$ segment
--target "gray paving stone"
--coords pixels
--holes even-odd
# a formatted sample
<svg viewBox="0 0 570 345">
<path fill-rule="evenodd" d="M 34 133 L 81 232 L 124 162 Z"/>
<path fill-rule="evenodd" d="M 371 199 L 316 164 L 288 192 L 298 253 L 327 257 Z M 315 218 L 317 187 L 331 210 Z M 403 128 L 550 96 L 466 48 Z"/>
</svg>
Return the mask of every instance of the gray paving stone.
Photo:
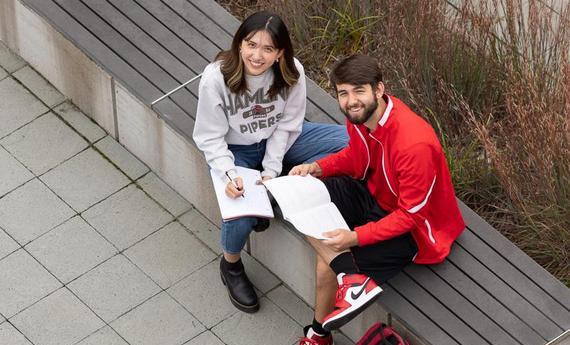
<svg viewBox="0 0 570 345">
<path fill-rule="evenodd" d="M 128 345 L 128 343 L 124 340 L 109 326 L 106 326 L 79 342 L 77 345 Z"/>
<path fill-rule="evenodd" d="M 189 233 L 178 222 L 173 222 L 157 232 L 151 235 L 127 250 L 124 254 L 164 289 L 166 289 L 176 282 L 180 280 L 197 269 L 205 265 L 216 257 L 213 252 Z"/>
<path fill-rule="evenodd" d="M 0 344 L 13 345 L 33 345 L 25 338 L 26 337 L 17 330 L 8 322 L 3 322 L 5 323 L 0 324 Z"/>
<path fill-rule="evenodd" d="M 10 320 L 19 329 L 36 345 L 70 345 L 75 343 L 104 325 L 104 323 L 68 290 L 63 287 Z"/>
<path fill-rule="evenodd" d="M 26 249 L 53 274 L 66 284 L 117 253 L 116 249 L 92 228 L 80 217 L 77 216 L 59 226 L 26 246 Z"/>
<path fill-rule="evenodd" d="M 174 218 L 165 211 L 157 204 L 134 185 L 131 185 L 108 198 L 85 212 L 83 216 L 88 222 L 119 249 L 124 250 L 153 232 L 165 225 Z"/>
<path fill-rule="evenodd" d="M 71 102 L 67 101 L 56 107 L 52 110 L 58 114 L 68 123 L 91 142 L 94 142 L 102 138 L 106 135 L 106 132 L 100 127 L 92 120 L 88 116 L 84 114 L 74 105 Z"/>
<path fill-rule="evenodd" d="M 8 77 L 0 81 L 0 99 L 3 99 L 0 103 L 0 123 L 3 123 L 0 127 L 0 139 L 20 127 L 31 121 L 41 114 L 49 110 L 34 96 L 21 85 L 12 78 Z"/>
<path fill-rule="evenodd" d="M 115 164 L 128 176 L 134 180 L 137 179 L 149 171 L 149 168 L 140 161 L 120 144 L 111 137 L 107 136 L 95 144 L 95 147 L 100 150 L 103 154 Z"/>
<path fill-rule="evenodd" d="M 255 314 L 237 313 L 211 329 L 225 344 L 232 345 L 240 345 L 263 344 L 271 343 L 273 345 L 290 345 L 302 335 L 302 328 L 267 298 L 260 298 L 261 309 Z"/>
<path fill-rule="evenodd" d="M 118 319 L 110 325 L 131 344 L 144 345 L 170 345 L 181 344 L 197 335 L 205 330 L 204 326 L 169 296 L 164 292 L 154 297 Z"/>
<path fill-rule="evenodd" d="M 0 260 L 11 253 L 20 248 L 19 244 L 15 241 L 5 232 L 1 229 L 0 230 Z"/>
<path fill-rule="evenodd" d="M 42 176 L 41 179 L 64 200 L 76 210 L 82 212 L 94 204 L 104 199 L 129 183 L 129 180 L 118 170 L 93 149 L 89 148 L 70 159 Z"/>
<path fill-rule="evenodd" d="M 26 62 L 17 55 L 10 50 L 4 43 L 0 41 L 0 66 L 2 67 L 10 73 L 12 73 L 26 65 Z"/>
<path fill-rule="evenodd" d="M 43 184 L 37 179 L 33 179 L 0 199 L 0 226 L 18 242 L 23 245 L 62 223 L 73 216 L 75 212 L 61 200 Z"/>
<path fill-rule="evenodd" d="M 224 345 L 213 333 L 209 331 L 205 331 L 199 335 L 188 342 L 183 344 L 186 345 Z"/>
<path fill-rule="evenodd" d="M 9 318 L 59 288 L 61 285 L 54 277 L 39 264 L 27 253 L 23 250 L 19 250 L 1 260 L 0 261 L 0 289 L 0 313 L 6 317 Z"/>
<path fill-rule="evenodd" d="M 208 328 L 210 328 L 239 311 L 230 302 L 226 289 L 221 282 L 219 270 L 219 260 L 216 260 L 187 277 L 168 290 L 168 293 L 172 296 L 202 322 Z"/>
<path fill-rule="evenodd" d="M 151 172 L 138 180 L 137 182 L 143 189 L 146 192 L 166 209 L 176 217 L 191 209 L 192 205 L 158 177 L 155 173 Z"/>
<path fill-rule="evenodd" d="M 282 285 L 268 293 L 267 297 L 283 310 L 300 325 L 303 326 L 310 324 L 312 322 L 314 313 L 312 309 L 291 291 L 286 287 Z"/>
<path fill-rule="evenodd" d="M 333 331 L 332 333 L 333 333 L 334 344 L 337 345 L 354 345 L 354 342 L 348 338 L 348 337 L 341 333 L 337 331 Z"/>
<path fill-rule="evenodd" d="M 64 101 L 65 97 L 45 79 L 33 69 L 29 66 L 26 66 L 11 74 L 29 89 L 50 108 Z"/>
<path fill-rule="evenodd" d="M 52 113 L 48 113 L 38 118 L 1 140 L 0 144 L 5 147 L 8 151 L 34 173 L 38 176 L 55 167 L 65 160 L 75 155 L 87 147 L 88 143 L 63 122 Z"/>
<path fill-rule="evenodd" d="M 242 250 L 241 256 L 244 265 L 249 278 L 254 285 L 263 293 L 265 293 L 270 290 L 276 287 L 280 282 L 278 278 L 266 268 L 248 254 Z"/>
<path fill-rule="evenodd" d="M 191 209 L 191 210 L 179 218 L 179 221 L 201 240 L 209 246 L 215 253 L 219 254 L 223 253 L 220 247 L 220 229 L 214 225 L 195 209 Z"/>
<path fill-rule="evenodd" d="M 1 80 L 7 77 L 8 75 L 8 74 L 4 69 L 0 67 L 0 80 Z"/>
<path fill-rule="evenodd" d="M 160 288 L 122 255 L 116 255 L 110 259 L 69 284 L 68 287 L 86 304 L 98 315 L 107 322 L 111 321 L 130 310 L 147 299 L 160 291 Z"/>
<path fill-rule="evenodd" d="M 0 147 L 0 165 L 3 169 L 0 169 L 0 197 L 20 185 L 32 179 L 35 176 L 29 171 L 19 162 L 7 152 L 4 148 Z"/>
</svg>

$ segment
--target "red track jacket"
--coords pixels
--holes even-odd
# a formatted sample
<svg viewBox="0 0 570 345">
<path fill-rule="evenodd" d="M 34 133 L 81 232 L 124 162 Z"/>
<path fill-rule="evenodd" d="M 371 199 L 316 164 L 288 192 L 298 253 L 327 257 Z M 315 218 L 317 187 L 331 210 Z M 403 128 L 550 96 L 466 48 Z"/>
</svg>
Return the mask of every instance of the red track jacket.
<svg viewBox="0 0 570 345">
<path fill-rule="evenodd" d="M 397 98 L 386 95 L 387 107 L 376 128 L 372 133 L 363 125 L 354 125 L 347 121 L 348 132 L 350 137 L 349 146 L 338 152 L 317 161 L 323 172 L 323 177 L 342 175 L 348 175 L 356 179 L 366 180 L 368 189 L 383 209 L 390 213 L 384 218 L 355 228 L 360 247 L 394 237 L 410 231 L 418 246 L 418 252 L 413 261 L 419 264 L 432 264 L 442 262 L 449 253 L 453 242 L 466 227 L 458 207 L 450 175 L 442 148 L 432 127 Z"/>
</svg>

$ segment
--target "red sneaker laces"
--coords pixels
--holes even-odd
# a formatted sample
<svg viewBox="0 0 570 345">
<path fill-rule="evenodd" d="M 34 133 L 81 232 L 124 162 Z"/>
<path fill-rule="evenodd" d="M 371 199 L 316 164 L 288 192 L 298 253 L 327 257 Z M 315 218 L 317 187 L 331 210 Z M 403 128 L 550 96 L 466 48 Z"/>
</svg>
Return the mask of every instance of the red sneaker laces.
<svg viewBox="0 0 570 345">
<path fill-rule="evenodd" d="M 335 300 L 335 306 L 337 306 L 344 298 L 346 294 L 346 290 L 350 287 L 352 287 L 348 284 L 341 284 L 337 290 Z"/>
</svg>

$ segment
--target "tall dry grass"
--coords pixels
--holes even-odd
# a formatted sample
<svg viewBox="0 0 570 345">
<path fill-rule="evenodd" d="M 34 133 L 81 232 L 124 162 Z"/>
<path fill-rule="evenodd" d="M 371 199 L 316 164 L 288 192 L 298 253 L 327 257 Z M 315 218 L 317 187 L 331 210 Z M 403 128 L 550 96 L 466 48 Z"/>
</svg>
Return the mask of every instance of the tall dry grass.
<svg viewBox="0 0 570 345">
<path fill-rule="evenodd" d="M 280 14 L 289 25 L 296 46 L 297 54 L 311 78 L 328 89 L 327 75 L 332 63 L 343 56 L 358 52 L 374 55 L 382 60 L 387 87 L 432 123 L 436 129 L 447 154 L 458 196 L 550 272 L 570 286 L 570 3 L 558 0 L 477 0 L 450 1 L 328 0 L 303 1 L 299 0 L 219 0 L 241 19 L 255 10 L 270 8 Z"/>
</svg>

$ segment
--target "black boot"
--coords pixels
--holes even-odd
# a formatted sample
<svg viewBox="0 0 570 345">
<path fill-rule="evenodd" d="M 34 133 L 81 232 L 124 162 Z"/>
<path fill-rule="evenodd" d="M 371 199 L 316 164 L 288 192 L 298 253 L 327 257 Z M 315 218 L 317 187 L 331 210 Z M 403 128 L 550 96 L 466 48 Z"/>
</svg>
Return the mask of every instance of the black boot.
<svg viewBox="0 0 570 345">
<path fill-rule="evenodd" d="M 269 227 L 270 223 L 269 219 L 263 218 L 257 218 L 257 223 L 253 228 L 254 231 L 257 232 L 262 232 L 266 230 Z"/>
<path fill-rule="evenodd" d="M 228 263 L 222 255 L 220 266 L 221 280 L 227 288 L 231 302 L 236 308 L 244 312 L 253 313 L 259 310 L 259 306 L 258 299 L 252 284 L 249 280 L 245 272 L 245 270 L 241 260 L 235 263 Z"/>
</svg>

